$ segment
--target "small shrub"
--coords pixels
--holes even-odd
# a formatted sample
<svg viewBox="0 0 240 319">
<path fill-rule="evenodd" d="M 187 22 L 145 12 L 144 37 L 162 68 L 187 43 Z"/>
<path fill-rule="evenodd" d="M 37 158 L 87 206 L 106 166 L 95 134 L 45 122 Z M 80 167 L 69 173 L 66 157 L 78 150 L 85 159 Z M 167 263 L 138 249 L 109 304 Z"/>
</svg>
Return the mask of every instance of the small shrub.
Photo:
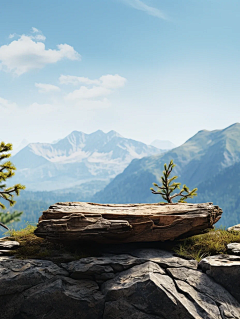
<svg viewBox="0 0 240 319">
<path fill-rule="evenodd" d="M 176 194 L 171 195 L 176 189 L 180 189 L 180 187 L 181 183 L 177 183 L 173 181 L 178 178 L 176 177 L 178 176 L 174 176 L 170 178 L 170 175 L 173 169 L 176 165 L 174 164 L 172 160 L 171 160 L 168 166 L 165 162 L 164 167 L 163 176 L 161 176 L 162 186 L 160 186 L 156 183 L 152 183 L 159 190 L 154 190 L 154 188 L 150 188 L 153 194 L 157 194 L 161 195 L 163 199 L 167 201 L 168 203 L 172 203 L 172 200 L 177 197 L 181 198 L 177 201 L 180 202 L 186 202 L 186 199 L 191 198 L 193 198 L 193 196 L 197 196 L 197 188 L 194 188 L 191 192 L 189 189 L 185 184 L 183 186 L 179 193 L 174 193 Z"/>
</svg>

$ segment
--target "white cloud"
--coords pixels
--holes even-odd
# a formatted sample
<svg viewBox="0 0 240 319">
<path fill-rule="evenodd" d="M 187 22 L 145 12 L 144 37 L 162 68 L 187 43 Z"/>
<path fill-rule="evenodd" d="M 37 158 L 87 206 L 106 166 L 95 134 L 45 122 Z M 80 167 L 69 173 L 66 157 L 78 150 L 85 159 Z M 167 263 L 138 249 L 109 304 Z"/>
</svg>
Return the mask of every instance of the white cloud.
<svg viewBox="0 0 240 319">
<path fill-rule="evenodd" d="M 29 71 L 33 69 L 39 69 L 44 67 L 45 65 L 55 63 L 65 58 L 72 60 L 80 60 L 81 56 L 75 51 L 73 47 L 67 44 L 63 44 L 57 45 L 57 50 L 51 49 L 46 49 L 45 44 L 38 41 L 46 38 L 40 33 L 36 34 L 39 31 L 35 28 L 33 33 L 37 35 L 31 36 L 21 35 L 19 39 L 13 41 L 8 45 L 4 45 L 0 47 L 0 68 L 4 71 L 8 71 L 12 72 L 17 75 L 20 75 Z"/>
<path fill-rule="evenodd" d="M 82 83 L 88 85 L 95 84 L 106 88 L 113 89 L 119 88 L 124 86 L 127 80 L 123 77 L 117 74 L 113 75 L 112 74 L 102 75 L 99 79 L 93 80 L 85 77 L 70 75 L 60 75 L 59 80 L 60 84 L 68 84 L 77 85 Z"/>
<path fill-rule="evenodd" d="M 92 80 L 86 77 L 81 77 L 66 75 L 61 75 L 59 78 L 60 84 L 68 84 L 77 85 L 82 83 L 88 85 L 94 84 L 100 86 L 111 89 L 123 87 L 126 83 L 126 79 L 117 74 L 113 75 L 109 74 L 101 76 L 99 79 L 96 79 Z"/>
<path fill-rule="evenodd" d="M 145 12 L 150 15 L 157 17 L 161 19 L 166 19 L 166 17 L 164 13 L 158 9 L 153 7 L 149 6 L 143 2 L 139 0 L 121 0 L 121 1 L 134 8 L 138 10 L 144 11 Z"/>
<path fill-rule="evenodd" d="M 34 27 L 32 27 L 32 31 L 33 33 L 37 33 L 41 32 L 41 31 Z"/>
<path fill-rule="evenodd" d="M 106 88 L 111 89 L 120 88 L 124 86 L 127 80 L 125 79 L 127 78 L 121 77 L 121 76 L 117 74 L 113 75 L 108 74 L 100 77 L 101 86 Z"/>
<path fill-rule="evenodd" d="M 45 41 L 46 39 L 46 37 L 45 36 L 41 34 L 37 34 L 37 35 L 33 37 L 33 36 L 30 38 L 40 41 Z"/>
<path fill-rule="evenodd" d="M 39 93 L 43 93 L 56 92 L 60 91 L 60 88 L 57 86 L 50 84 L 39 83 L 35 83 L 35 88 L 36 86 L 39 90 L 38 89 Z"/>
<path fill-rule="evenodd" d="M 80 89 L 74 91 L 68 94 L 66 98 L 70 100 L 77 100 L 90 99 L 94 99 L 105 96 L 109 95 L 111 92 L 112 91 L 108 89 L 100 86 L 95 86 L 92 88 L 90 88 L 90 89 L 85 86 L 81 86 Z"/>
<path fill-rule="evenodd" d="M 68 84 L 77 85 L 81 83 L 88 84 L 86 85 L 95 84 L 100 84 L 100 81 L 98 80 L 90 80 L 90 79 L 85 77 L 81 77 L 66 75 L 61 75 L 59 78 L 60 83 L 63 84 Z"/>
<path fill-rule="evenodd" d="M 120 88 L 124 86 L 127 80 L 123 77 L 117 74 L 113 75 L 108 74 L 102 76 L 98 79 L 92 80 L 88 78 L 84 77 L 80 77 L 67 75 L 61 75 L 59 79 L 61 84 L 71 84 L 76 85 L 82 83 L 87 84 L 88 86 L 80 86 L 80 88 L 68 94 L 65 97 L 66 100 L 87 100 L 100 98 L 105 97 L 112 93 L 114 89 Z"/>
<path fill-rule="evenodd" d="M 33 39 L 40 41 L 45 41 L 46 39 L 46 38 L 42 33 L 41 31 L 34 27 L 32 27 L 32 33 L 36 34 L 34 36 L 30 36 L 32 40 Z"/>
</svg>

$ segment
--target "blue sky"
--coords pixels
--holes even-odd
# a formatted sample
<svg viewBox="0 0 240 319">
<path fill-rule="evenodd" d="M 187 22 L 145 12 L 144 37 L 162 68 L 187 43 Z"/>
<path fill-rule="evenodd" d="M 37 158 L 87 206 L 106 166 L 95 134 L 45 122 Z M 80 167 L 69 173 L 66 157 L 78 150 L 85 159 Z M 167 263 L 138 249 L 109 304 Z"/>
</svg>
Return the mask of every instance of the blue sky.
<svg viewBox="0 0 240 319">
<path fill-rule="evenodd" d="M 88 0 L 62 1 L 2 0 L 0 12 L 0 108 L 2 120 L 0 130 L 2 140 L 13 143 L 16 148 L 24 138 L 31 142 L 50 142 L 65 136 L 74 130 L 90 133 L 99 129 L 106 131 L 115 130 L 126 137 L 150 143 L 155 139 L 167 139 L 179 145 L 201 129 L 220 129 L 240 121 L 240 2 L 236 0 L 227 1 L 215 0 Z"/>
</svg>

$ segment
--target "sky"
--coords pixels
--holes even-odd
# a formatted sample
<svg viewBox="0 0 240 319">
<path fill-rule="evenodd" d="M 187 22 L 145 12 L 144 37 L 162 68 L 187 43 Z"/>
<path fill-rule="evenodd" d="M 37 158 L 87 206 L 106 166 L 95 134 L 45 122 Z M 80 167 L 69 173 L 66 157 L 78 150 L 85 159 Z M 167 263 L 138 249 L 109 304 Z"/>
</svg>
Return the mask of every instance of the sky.
<svg viewBox="0 0 240 319">
<path fill-rule="evenodd" d="M 74 130 L 90 133 L 100 129 L 106 132 L 114 130 L 124 136 L 149 144 L 156 139 L 172 141 L 175 145 L 180 145 L 200 130 L 222 129 L 240 120 L 240 0 L 201 0 L 57 0 L 2 0 L 0 11 L 0 135 L 2 140 L 13 144 L 16 149 L 24 138 L 29 142 L 51 142 L 67 136 Z"/>
</svg>

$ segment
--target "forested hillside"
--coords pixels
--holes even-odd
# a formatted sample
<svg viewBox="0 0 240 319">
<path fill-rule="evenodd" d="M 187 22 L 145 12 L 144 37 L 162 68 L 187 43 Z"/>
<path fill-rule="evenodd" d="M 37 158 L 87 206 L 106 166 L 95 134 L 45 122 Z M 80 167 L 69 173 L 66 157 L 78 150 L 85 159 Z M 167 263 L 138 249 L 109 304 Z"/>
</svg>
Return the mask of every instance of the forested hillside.
<svg viewBox="0 0 240 319">
<path fill-rule="evenodd" d="M 162 197 L 151 194 L 149 189 L 154 181 L 158 183 L 162 172 L 164 163 L 169 163 L 172 158 L 176 166 L 173 174 L 179 176 L 178 181 L 187 184 L 190 188 L 199 187 L 198 196 L 191 201 L 197 202 L 205 202 L 209 201 L 222 207 L 224 211 L 223 216 L 219 224 L 229 226 L 240 222 L 240 214 L 238 213 L 240 205 L 239 195 L 240 189 L 239 175 L 240 165 L 240 124 L 237 123 L 223 130 L 208 131 L 204 130 L 199 132 L 182 145 L 164 154 L 148 157 L 138 160 L 133 160 L 129 166 L 106 186 L 104 190 L 97 193 L 93 196 L 93 201 L 103 203 L 149 203 L 162 201 Z"/>
<path fill-rule="evenodd" d="M 227 227 L 233 225 L 240 223 L 240 163 L 237 163 L 232 166 L 223 170 L 223 171 L 218 174 L 210 179 L 202 183 L 198 187 L 198 197 L 193 199 L 193 202 L 198 202 L 209 201 L 219 205 L 223 210 L 223 214 L 221 219 L 218 223 L 218 225 L 222 225 Z"/>
<path fill-rule="evenodd" d="M 162 172 L 164 163 L 169 163 L 172 158 L 176 166 L 173 173 L 179 177 L 179 181 L 188 185 L 190 188 L 195 187 L 208 180 L 220 172 L 225 168 L 234 164 L 240 160 L 240 124 L 237 123 L 223 130 L 208 131 L 204 130 L 199 132 L 182 145 L 166 153 L 154 156 L 146 157 L 139 160 L 133 160 L 129 166 L 120 174 L 109 183 L 104 190 L 97 193 L 93 198 L 94 201 L 104 203 L 122 203 L 145 202 L 154 202 L 158 200 L 154 197 L 149 190 L 153 182 L 158 182 Z"/>
</svg>

